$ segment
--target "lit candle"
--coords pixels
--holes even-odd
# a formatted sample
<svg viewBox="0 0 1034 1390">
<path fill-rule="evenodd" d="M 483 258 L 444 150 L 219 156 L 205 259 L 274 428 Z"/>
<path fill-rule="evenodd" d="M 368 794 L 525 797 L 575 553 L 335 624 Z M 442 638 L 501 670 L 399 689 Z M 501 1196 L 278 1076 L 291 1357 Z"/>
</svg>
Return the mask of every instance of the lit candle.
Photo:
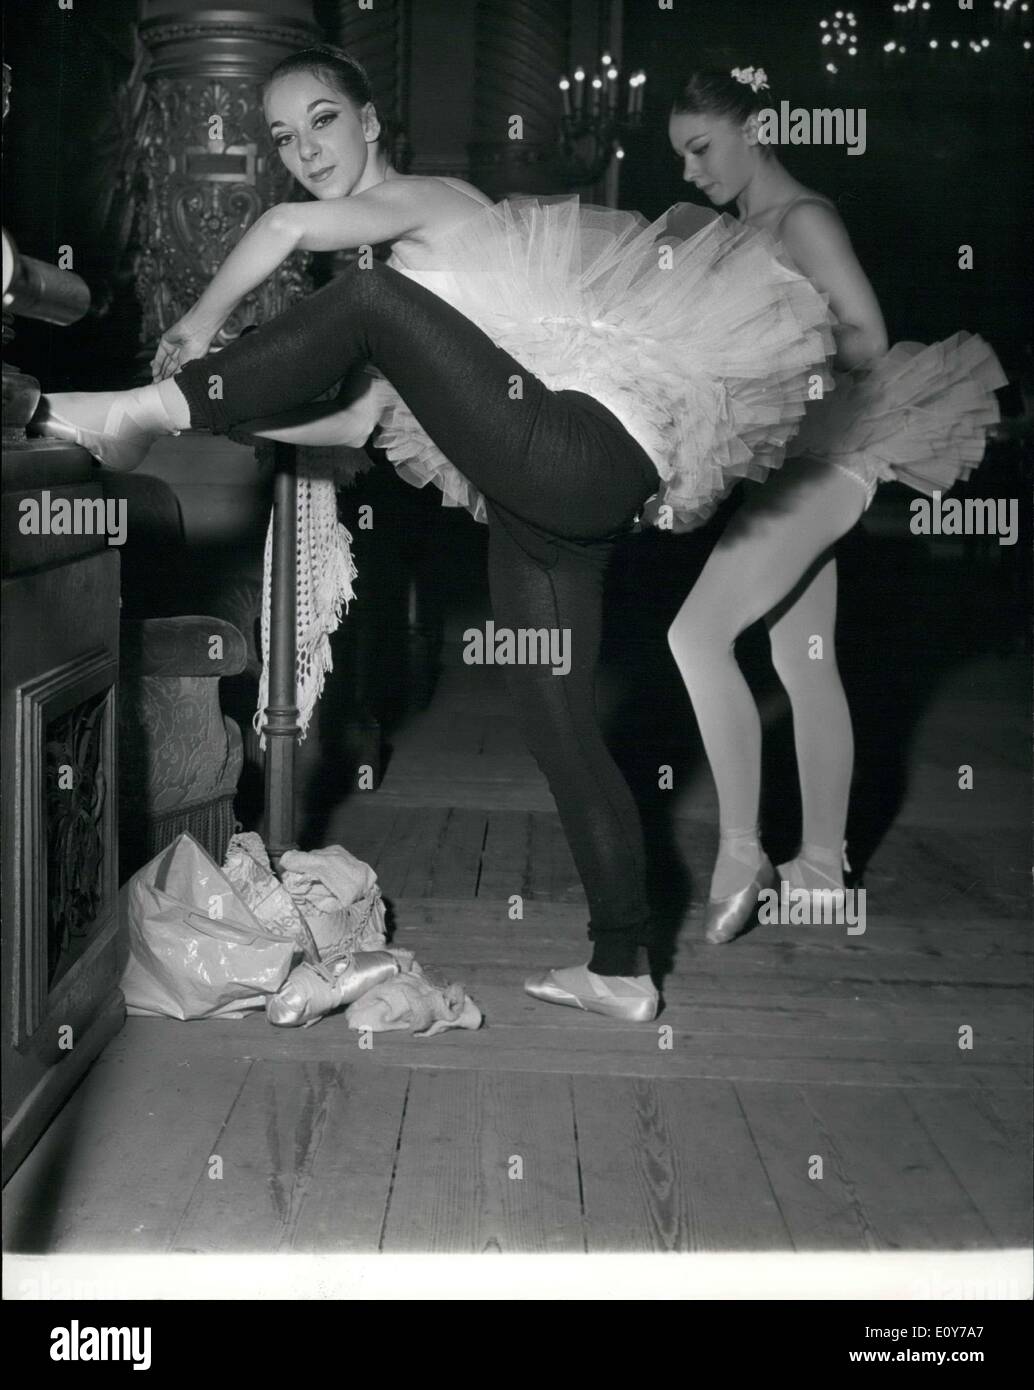
<svg viewBox="0 0 1034 1390">
<path fill-rule="evenodd" d="M 636 106 L 637 113 L 642 113 L 644 96 L 644 89 L 646 81 L 646 74 L 641 69 L 638 75 Z"/>
<path fill-rule="evenodd" d="M 606 206 L 616 208 L 619 204 L 619 195 L 621 162 L 625 157 L 625 152 L 620 143 L 616 143 L 613 148 L 614 157 L 608 167 L 605 186 Z"/>
<path fill-rule="evenodd" d="M 593 116 L 598 116 L 600 112 L 601 95 L 603 86 L 603 82 L 598 74 L 592 80 L 592 98 L 591 111 Z"/>
<path fill-rule="evenodd" d="M 575 70 L 574 76 L 575 88 L 575 110 L 579 117 L 582 113 L 584 101 L 584 92 L 585 74 L 584 70 L 580 67 Z"/>
<path fill-rule="evenodd" d="M 608 108 L 612 115 L 616 110 L 618 93 L 617 89 L 618 69 L 613 66 L 609 66 L 606 73 L 607 79 L 607 86 Z"/>
<path fill-rule="evenodd" d="M 562 95 L 563 109 L 564 118 L 570 118 L 572 114 L 570 96 L 570 80 L 565 76 L 559 80 L 559 87 Z"/>
</svg>

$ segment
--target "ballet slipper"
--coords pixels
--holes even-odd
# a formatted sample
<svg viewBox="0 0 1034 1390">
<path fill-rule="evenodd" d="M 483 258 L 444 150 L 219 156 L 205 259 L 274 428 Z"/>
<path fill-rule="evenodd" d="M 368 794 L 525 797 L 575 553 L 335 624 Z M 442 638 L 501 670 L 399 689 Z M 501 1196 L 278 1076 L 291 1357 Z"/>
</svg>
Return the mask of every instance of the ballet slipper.
<svg viewBox="0 0 1034 1390">
<path fill-rule="evenodd" d="M 266 1017 L 271 1024 L 285 1027 L 310 1026 L 332 1010 L 354 1002 L 371 989 L 396 975 L 399 969 L 398 962 L 388 952 L 360 952 L 348 962 L 342 961 L 338 967 L 314 966 L 306 962 L 294 968 L 279 991 L 266 1000 Z"/>
<path fill-rule="evenodd" d="M 123 401 L 117 398 L 109 408 L 103 430 L 95 431 L 79 425 L 54 410 L 48 398 L 44 396 L 41 400 L 42 417 L 38 413 L 31 425 L 33 433 L 74 443 L 87 450 L 98 462 L 117 471 L 134 471 L 143 461 L 159 434 L 141 427 Z"/>
<path fill-rule="evenodd" d="M 524 984 L 525 992 L 541 1001 L 577 1008 L 623 1021 L 635 1022 L 649 1021 L 656 1017 L 659 1000 L 658 991 L 648 975 L 634 977 L 598 975 L 590 971 L 587 965 L 548 970 L 527 978 Z"/>
</svg>

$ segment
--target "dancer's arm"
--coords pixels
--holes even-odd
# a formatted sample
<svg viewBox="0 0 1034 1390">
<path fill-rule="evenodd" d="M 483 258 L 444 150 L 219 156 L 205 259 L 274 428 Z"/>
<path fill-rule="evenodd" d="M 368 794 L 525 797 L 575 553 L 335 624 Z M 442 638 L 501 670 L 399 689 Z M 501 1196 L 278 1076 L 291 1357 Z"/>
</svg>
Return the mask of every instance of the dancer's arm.
<svg viewBox="0 0 1034 1390">
<path fill-rule="evenodd" d="M 216 334 L 243 298 L 264 281 L 295 251 L 329 251 L 379 245 L 408 235 L 416 237 L 456 209 L 456 195 L 433 180 L 403 178 L 383 182 L 361 194 L 320 202 L 279 204 L 263 213 L 235 246 L 195 304 L 162 338 L 152 367 L 155 380 L 169 376 L 188 361 L 204 355 Z"/>
<path fill-rule="evenodd" d="M 807 203 L 792 209 L 781 224 L 780 236 L 796 266 L 817 288 L 829 296 L 830 305 L 838 320 L 834 333 L 837 345 L 836 365 L 844 371 L 863 365 L 887 351 L 888 342 L 885 324 L 876 295 L 855 254 L 845 227 L 836 212 L 821 204 Z"/>
<path fill-rule="evenodd" d="M 195 322 L 218 329 L 243 298 L 266 279 L 295 251 L 335 251 L 388 242 L 421 230 L 428 218 L 427 200 L 406 180 L 388 180 L 361 194 L 322 202 L 278 204 L 261 215 L 226 259 L 190 313 Z"/>
</svg>

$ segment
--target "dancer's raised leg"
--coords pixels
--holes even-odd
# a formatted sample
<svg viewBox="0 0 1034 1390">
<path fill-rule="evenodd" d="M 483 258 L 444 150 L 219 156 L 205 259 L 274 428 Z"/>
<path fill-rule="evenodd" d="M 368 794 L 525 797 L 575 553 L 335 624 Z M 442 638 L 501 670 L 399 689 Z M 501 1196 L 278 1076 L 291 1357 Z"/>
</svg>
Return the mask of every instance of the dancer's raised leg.
<svg viewBox="0 0 1034 1390">
<path fill-rule="evenodd" d="M 273 416 L 314 400 L 361 362 L 371 362 L 382 371 L 444 454 L 487 497 L 523 519 L 563 536 L 592 540 L 622 530 L 660 483 L 652 462 L 616 420 L 594 401 L 576 392 L 552 392 L 471 322 L 434 294 L 377 261 L 367 269 L 349 266 L 331 283 L 217 353 L 189 362 L 170 382 L 129 392 L 50 398 L 43 408 L 79 424 L 73 405 L 89 404 L 87 427 L 98 434 L 112 408 L 136 406 L 140 394 L 169 390 L 183 393 L 191 427 L 222 433 L 236 425 Z M 182 405 L 169 414 L 182 420 Z"/>
</svg>

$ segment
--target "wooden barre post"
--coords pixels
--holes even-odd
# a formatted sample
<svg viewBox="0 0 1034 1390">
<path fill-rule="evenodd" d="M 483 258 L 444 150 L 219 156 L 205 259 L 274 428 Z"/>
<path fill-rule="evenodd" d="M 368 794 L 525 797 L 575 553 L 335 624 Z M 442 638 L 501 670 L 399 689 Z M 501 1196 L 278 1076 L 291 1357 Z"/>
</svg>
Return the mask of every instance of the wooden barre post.
<svg viewBox="0 0 1034 1390">
<path fill-rule="evenodd" d="M 297 575 L 297 500 L 296 447 L 278 442 L 274 444 L 274 488 L 270 615 L 268 701 L 264 730 L 266 741 L 265 768 L 265 815 L 267 850 L 276 869 L 283 852 L 297 847 L 295 824 L 295 768 L 299 729 L 296 673 Z"/>
</svg>

